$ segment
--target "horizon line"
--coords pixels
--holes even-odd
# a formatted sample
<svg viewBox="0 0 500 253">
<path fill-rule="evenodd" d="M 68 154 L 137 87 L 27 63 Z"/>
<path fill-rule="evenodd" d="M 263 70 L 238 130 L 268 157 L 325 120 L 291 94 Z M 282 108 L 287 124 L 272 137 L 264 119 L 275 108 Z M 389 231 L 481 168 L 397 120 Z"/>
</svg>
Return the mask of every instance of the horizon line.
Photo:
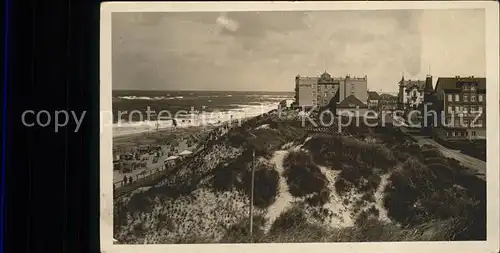
<svg viewBox="0 0 500 253">
<path fill-rule="evenodd" d="M 191 90 L 187 89 L 186 90 L 182 89 L 176 90 L 172 90 L 152 89 L 112 89 L 112 91 L 155 91 L 176 92 L 180 91 L 193 92 L 199 91 L 218 92 L 286 92 L 295 93 L 295 91 L 293 90 L 284 91 L 274 90 L 245 90 L 207 90 L 195 89 Z M 380 93 L 398 93 L 398 91 L 380 91 L 367 89 L 367 92 L 372 91 Z"/>
</svg>

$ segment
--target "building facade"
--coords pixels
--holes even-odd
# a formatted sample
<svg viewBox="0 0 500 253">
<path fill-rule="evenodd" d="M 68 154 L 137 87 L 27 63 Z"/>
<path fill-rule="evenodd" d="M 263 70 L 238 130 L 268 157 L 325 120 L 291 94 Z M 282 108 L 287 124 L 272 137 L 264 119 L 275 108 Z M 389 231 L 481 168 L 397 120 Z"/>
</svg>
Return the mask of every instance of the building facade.
<svg viewBox="0 0 500 253">
<path fill-rule="evenodd" d="M 340 86 L 340 82 L 331 77 L 326 71 L 319 77 L 301 77 L 300 75 L 296 76 L 295 81 L 296 88 L 295 89 L 295 98 L 296 104 L 300 107 L 310 108 L 313 107 L 323 107 L 327 106 L 330 102 L 332 98 L 334 98 L 338 91 Z"/>
<path fill-rule="evenodd" d="M 368 93 L 367 76 L 361 77 L 355 77 L 357 76 L 352 77 L 348 75 L 344 78 L 340 78 L 341 87 L 340 88 L 340 97 L 339 95 L 340 101 L 342 101 L 353 94 L 354 96 L 365 104 L 367 104 L 368 100 Z"/>
<path fill-rule="evenodd" d="M 392 111 L 397 109 L 398 103 L 398 97 L 393 95 L 387 94 L 380 94 L 380 99 L 378 103 L 381 111 Z"/>
<path fill-rule="evenodd" d="M 297 75 L 295 79 L 295 106 L 308 108 L 311 107 L 323 107 L 328 106 L 333 98 L 337 104 L 342 101 L 347 97 L 353 95 L 365 104 L 366 104 L 368 99 L 367 88 L 367 76 L 361 78 L 348 76 L 344 77 L 333 77 L 325 71 L 320 77 L 304 77 Z"/>
<path fill-rule="evenodd" d="M 380 95 L 377 92 L 373 91 L 368 91 L 368 107 L 369 109 L 378 110 L 379 108 Z"/>
<path fill-rule="evenodd" d="M 464 138 L 477 139 L 486 137 L 486 79 L 474 77 L 446 77 L 438 78 L 434 94 L 435 98 L 433 107 L 438 113 L 438 121 L 436 125 L 445 138 Z"/>
<path fill-rule="evenodd" d="M 420 107 L 424 103 L 425 97 L 425 93 L 432 92 L 433 88 L 432 87 L 432 77 L 427 75 L 426 80 L 405 80 L 403 76 L 398 84 L 399 88 L 398 97 L 398 109 L 403 110 L 407 110 L 416 109 Z"/>
</svg>

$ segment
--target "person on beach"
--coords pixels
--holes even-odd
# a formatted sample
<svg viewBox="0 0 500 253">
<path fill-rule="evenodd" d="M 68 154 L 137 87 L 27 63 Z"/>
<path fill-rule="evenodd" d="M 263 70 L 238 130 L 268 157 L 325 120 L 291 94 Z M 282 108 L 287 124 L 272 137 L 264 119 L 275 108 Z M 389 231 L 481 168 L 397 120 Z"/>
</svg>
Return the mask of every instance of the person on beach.
<svg viewBox="0 0 500 253">
<path fill-rule="evenodd" d="M 128 176 L 124 175 L 122 185 L 126 185 L 127 183 L 128 178 L 126 177 Z"/>
<path fill-rule="evenodd" d="M 133 179 L 130 175 L 129 177 L 128 181 L 129 179 L 129 184 L 132 184 L 133 180 Z"/>
</svg>

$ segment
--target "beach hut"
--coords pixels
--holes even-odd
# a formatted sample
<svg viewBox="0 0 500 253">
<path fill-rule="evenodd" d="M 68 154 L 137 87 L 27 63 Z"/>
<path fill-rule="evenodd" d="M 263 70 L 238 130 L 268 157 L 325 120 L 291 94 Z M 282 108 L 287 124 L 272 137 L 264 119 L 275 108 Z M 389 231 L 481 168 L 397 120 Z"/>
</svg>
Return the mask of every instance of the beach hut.
<svg viewBox="0 0 500 253">
<path fill-rule="evenodd" d="M 170 167 L 175 165 L 175 163 L 178 158 L 177 156 L 171 156 L 169 157 L 164 160 L 164 164 L 166 167 Z"/>
<path fill-rule="evenodd" d="M 178 154 L 181 156 L 186 156 L 192 154 L 192 152 L 188 150 L 185 150 L 181 152 Z"/>
<path fill-rule="evenodd" d="M 167 158 L 166 157 L 165 161 L 172 161 L 177 159 L 179 157 L 175 156 L 171 156 Z"/>
</svg>

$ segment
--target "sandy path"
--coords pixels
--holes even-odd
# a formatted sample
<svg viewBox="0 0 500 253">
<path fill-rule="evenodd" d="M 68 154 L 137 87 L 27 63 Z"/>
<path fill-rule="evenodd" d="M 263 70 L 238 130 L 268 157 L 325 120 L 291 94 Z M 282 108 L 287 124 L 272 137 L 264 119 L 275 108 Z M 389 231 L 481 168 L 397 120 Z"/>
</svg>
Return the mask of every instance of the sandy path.
<svg viewBox="0 0 500 253">
<path fill-rule="evenodd" d="M 375 207 L 378 209 L 379 213 L 379 220 L 384 221 L 390 221 L 387 211 L 384 206 L 384 192 L 386 187 L 388 183 L 388 179 L 390 175 L 391 174 L 386 174 L 381 176 L 381 180 L 379 186 L 374 194 L 375 202 Z"/>
<path fill-rule="evenodd" d="M 348 207 L 344 205 L 343 200 L 341 196 L 337 194 L 335 187 L 335 182 L 339 172 L 337 171 L 333 171 L 323 166 L 318 166 L 329 182 L 328 188 L 330 189 L 330 201 L 323 206 L 328 209 L 333 213 L 333 217 L 330 220 L 329 225 L 332 227 L 344 227 L 353 225 L 353 221 L 351 215 L 352 211 Z"/>
<path fill-rule="evenodd" d="M 284 176 L 283 175 L 284 170 L 283 163 L 284 157 L 289 152 L 285 150 L 275 151 L 273 158 L 271 159 L 271 163 L 275 163 L 277 171 L 280 175 L 280 180 L 279 184 L 280 188 L 279 190 L 280 192 L 275 201 L 272 205 L 268 207 L 268 211 L 266 215 L 267 221 L 265 228 L 266 233 L 269 230 L 272 224 L 280 214 L 284 211 L 289 207 L 291 202 L 293 202 L 294 198 L 289 192 L 288 185 Z"/>
</svg>

